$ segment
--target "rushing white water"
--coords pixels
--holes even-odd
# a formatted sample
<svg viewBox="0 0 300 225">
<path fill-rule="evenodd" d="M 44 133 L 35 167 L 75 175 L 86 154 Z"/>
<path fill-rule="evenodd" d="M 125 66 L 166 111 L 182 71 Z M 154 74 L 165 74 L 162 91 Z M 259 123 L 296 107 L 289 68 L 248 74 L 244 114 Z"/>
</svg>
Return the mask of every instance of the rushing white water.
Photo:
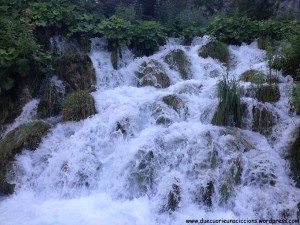
<svg viewBox="0 0 300 225">
<path fill-rule="evenodd" d="M 288 162 L 284 159 L 287 154 L 292 134 L 300 122 L 299 118 L 289 113 L 288 101 L 292 83 L 291 79 L 279 76 L 281 96 L 279 102 L 263 104 L 277 116 L 277 122 L 272 131 L 272 135 L 265 136 L 245 128 L 251 128 L 252 114 L 246 120 L 244 129 L 213 126 L 211 122 L 218 103 L 217 90 L 217 82 L 227 72 L 226 67 L 216 60 L 210 58 L 204 59 L 198 56 L 198 49 L 209 40 L 208 36 L 194 40 L 192 46 L 186 47 L 173 40 L 153 56 L 134 59 L 128 50 L 123 48 L 118 70 L 113 69 L 110 60 L 110 53 L 105 50 L 105 41 L 95 38 L 90 56 L 96 69 L 98 86 L 97 91 L 93 93 L 98 113 L 84 121 L 60 123 L 53 127 L 50 133 L 45 137 L 37 150 L 33 152 L 24 149 L 21 155 L 17 156 L 14 166 L 16 190 L 15 194 L 0 201 L 1 224 L 6 225 L 18 224 L 33 225 L 118 224 L 122 225 L 185 224 L 188 219 L 296 219 L 297 204 L 300 200 L 300 190 L 294 187 L 290 174 Z M 237 78 L 241 73 L 249 69 L 257 69 L 268 72 L 265 53 L 257 48 L 257 43 L 240 47 L 230 46 L 232 65 L 228 75 Z M 137 79 L 135 74 L 142 62 L 156 59 L 161 63 L 170 78 L 171 86 L 165 89 L 158 89 L 151 87 L 137 87 Z M 182 80 L 178 72 L 172 69 L 161 59 L 173 49 L 182 49 L 190 60 L 193 80 Z M 162 101 L 163 97 L 175 93 L 184 102 L 178 113 Z M 244 96 L 242 100 L 250 107 L 258 103 L 256 99 Z M 172 211 L 170 196 L 172 189 L 178 204 Z M 167 124 L 156 124 L 161 115 L 173 122 Z M 241 83 L 244 88 L 250 83 Z M 209 189 L 209 184 L 213 184 L 213 188 Z"/>
</svg>

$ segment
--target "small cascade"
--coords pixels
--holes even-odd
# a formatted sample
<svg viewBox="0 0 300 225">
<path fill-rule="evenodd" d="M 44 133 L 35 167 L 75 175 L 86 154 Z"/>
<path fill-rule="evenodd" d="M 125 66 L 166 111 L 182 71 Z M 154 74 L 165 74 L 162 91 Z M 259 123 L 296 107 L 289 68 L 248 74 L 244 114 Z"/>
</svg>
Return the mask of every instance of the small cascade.
<svg viewBox="0 0 300 225">
<path fill-rule="evenodd" d="M 15 175 L 12 182 L 16 185 L 15 194 L 0 201 L 0 214 L 5 224 L 16 224 L 18 219 L 22 217 L 23 224 L 100 224 L 145 225 L 152 224 L 163 225 L 167 224 L 180 225 L 185 224 L 186 220 L 209 219 L 297 219 L 297 205 L 300 201 L 300 190 L 296 187 L 290 175 L 289 165 L 286 159 L 288 146 L 295 128 L 300 125 L 300 117 L 290 113 L 288 102 L 292 85 L 292 78 L 277 74 L 278 82 L 257 84 L 242 80 L 241 74 L 250 70 L 256 70 L 268 75 L 268 70 L 264 51 L 258 49 L 256 41 L 250 45 L 230 46 L 230 67 L 211 57 L 205 58 L 199 56 L 199 49 L 211 41 L 209 36 L 194 39 L 190 46 L 183 46 L 180 41 L 173 39 L 152 56 L 135 58 L 127 48 L 119 48 L 118 69 L 113 68 L 111 54 L 107 49 L 107 40 L 103 38 L 93 38 L 90 56 L 97 74 L 97 88 L 92 94 L 96 104 L 97 114 L 78 122 L 67 122 L 55 124 L 36 151 L 25 150 L 17 156 L 12 169 Z M 238 81 L 241 89 L 242 119 L 241 128 L 211 125 L 218 106 L 217 84 L 225 75 Z M 277 89 L 280 95 L 270 100 L 262 96 L 265 87 Z M 33 119 L 24 110 L 24 120 Z"/>
<path fill-rule="evenodd" d="M 6 127 L 5 131 L 2 136 L 3 137 L 9 132 L 22 124 L 32 121 L 36 119 L 37 107 L 39 103 L 39 100 L 37 99 L 33 99 L 30 101 L 23 107 L 21 115 L 16 118 L 14 122 Z"/>
</svg>

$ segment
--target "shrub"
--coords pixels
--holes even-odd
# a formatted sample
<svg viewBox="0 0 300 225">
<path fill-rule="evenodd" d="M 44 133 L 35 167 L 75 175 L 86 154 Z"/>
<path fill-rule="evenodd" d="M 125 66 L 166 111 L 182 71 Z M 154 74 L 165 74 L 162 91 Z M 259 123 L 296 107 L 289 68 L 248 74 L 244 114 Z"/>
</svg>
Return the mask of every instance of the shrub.
<svg viewBox="0 0 300 225">
<path fill-rule="evenodd" d="M 137 55 L 150 55 L 157 51 L 160 45 L 164 45 L 166 43 L 167 37 L 166 29 L 160 24 L 154 21 L 138 21 L 136 26 L 134 28 L 134 32 L 133 37 L 132 46 L 134 50 Z"/>
<path fill-rule="evenodd" d="M 203 46 L 199 49 L 199 56 L 203 57 L 204 58 L 213 57 L 211 58 L 217 59 L 221 62 L 227 65 L 229 64 L 230 57 L 229 50 L 227 45 L 221 42 L 215 41 L 213 41 Z"/>
<path fill-rule="evenodd" d="M 251 20 L 245 17 L 230 17 L 223 15 L 225 14 L 221 14 L 219 15 L 214 17 L 210 23 L 207 29 L 208 33 L 213 36 L 217 38 L 218 40 L 229 44 L 240 45 L 244 42 L 249 43 L 255 39 L 257 35 L 257 31 L 258 27 L 257 22 Z"/>
<path fill-rule="evenodd" d="M 219 81 L 218 86 L 219 105 L 218 106 L 217 111 L 213 119 L 212 123 L 216 125 L 233 126 L 240 127 L 241 125 L 241 112 L 240 93 L 237 81 L 235 79 L 229 80 L 228 77 L 224 76 L 222 80 Z"/>
<path fill-rule="evenodd" d="M 63 114 L 63 120 L 66 121 L 79 121 L 88 117 L 95 114 L 96 112 L 94 100 L 92 96 L 86 91 L 76 91 L 78 92 L 74 92 L 67 95 L 64 102 L 62 116 Z"/>
<path fill-rule="evenodd" d="M 110 45 L 110 47 L 115 48 L 119 46 L 129 46 L 131 42 L 133 35 L 133 28 L 132 24 L 128 21 L 117 17 L 118 16 L 112 15 L 109 19 L 103 20 L 101 22 L 98 26 L 98 30 L 103 36 L 107 37 Z"/>
</svg>

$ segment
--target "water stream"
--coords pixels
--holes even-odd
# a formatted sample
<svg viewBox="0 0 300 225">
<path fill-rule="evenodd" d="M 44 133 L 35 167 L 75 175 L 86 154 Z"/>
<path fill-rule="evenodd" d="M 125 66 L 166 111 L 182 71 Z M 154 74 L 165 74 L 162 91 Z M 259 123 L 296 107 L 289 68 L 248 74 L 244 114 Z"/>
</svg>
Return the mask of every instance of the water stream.
<svg viewBox="0 0 300 225">
<path fill-rule="evenodd" d="M 289 145 L 293 139 L 293 133 L 300 122 L 299 117 L 291 114 L 288 102 L 292 85 L 292 79 L 278 74 L 281 96 L 279 102 L 263 104 L 276 116 L 276 123 L 273 127 L 270 136 L 251 131 L 253 116 L 250 109 L 249 114 L 244 120 L 242 129 L 229 127 L 214 126 L 210 123 L 218 105 L 217 82 L 226 74 L 237 79 L 242 72 L 251 69 L 257 69 L 267 73 L 268 69 L 264 51 L 257 49 L 257 42 L 250 45 L 230 46 L 231 66 L 229 71 L 217 60 L 210 58 L 205 59 L 198 56 L 198 48 L 210 41 L 209 37 L 196 38 L 190 47 L 182 46 L 177 40 L 173 39 L 157 53 L 149 57 L 135 58 L 127 48 L 121 50 L 118 70 L 114 70 L 110 61 L 110 54 L 106 49 L 104 39 L 94 39 L 90 55 L 97 74 L 97 90 L 92 93 L 96 103 L 97 114 L 83 121 L 57 123 L 43 140 L 38 149 L 33 152 L 25 149 L 16 158 L 14 167 L 16 190 L 14 195 L 0 199 L 0 223 L 4 225 L 83 225 L 143 225 L 166 224 L 179 225 L 186 224 L 186 220 L 203 219 L 296 219 L 297 205 L 300 200 L 300 190 L 296 188 L 290 175 L 289 163 L 286 159 Z M 138 80 L 135 74 L 141 64 L 152 59 L 159 61 L 170 78 L 171 86 L 163 90 L 152 87 L 137 87 Z M 178 72 L 172 69 L 164 62 L 163 57 L 175 48 L 183 50 L 191 63 L 192 80 L 183 80 Z M 183 101 L 177 112 L 162 101 L 163 97 L 175 94 Z M 255 98 L 242 97 L 249 109 L 259 103 Z M 36 99 L 24 108 L 24 115 L 31 115 L 28 111 L 29 105 L 36 109 Z M 161 116 L 168 119 L 168 123 L 157 123 Z M 242 87 L 247 88 L 251 83 L 240 82 Z"/>
</svg>

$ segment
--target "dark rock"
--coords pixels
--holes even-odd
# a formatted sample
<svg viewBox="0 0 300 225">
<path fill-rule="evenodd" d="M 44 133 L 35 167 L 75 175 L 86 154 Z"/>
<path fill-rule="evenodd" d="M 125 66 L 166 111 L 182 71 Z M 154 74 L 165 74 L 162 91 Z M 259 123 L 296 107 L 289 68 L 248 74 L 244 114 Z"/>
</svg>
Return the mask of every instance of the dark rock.
<svg viewBox="0 0 300 225">
<path fill-rule="evenodd" d="M 142 196 L 148 193 L 148 195 L 152 191 L 154 187 L 155 171 L 154 166 L 155 160 L 155 156 L 152 150 L 151 150 L 146 153 L 143 155 L 141 160 L 138 164 L 137 167 L 135 167 L 133 172 L 132 173 L 131 187 L 134 191 L 134 195 L 137 196 Z"/>
<path fill-rule="evenodd" d="M 136 72 L 136 74 L 139 80 L 138 87 L 144 86 L 152 86 L 158 88 L 165 88 L 170 86 L 170 80 L 168 76 L 164 70 L 163 67 L 158 61 L 154 60 L 150 60 L 150 61 L 142 63 L 140 67 L 138 72 Z"/>
<path fill-rule="evenodd" d="M 162 116 L 158 117 L 158 119 L 156 120 L 156 124 L 159 125 L 159 124 L 166 125 L 170 125 L 172 122 L 173 121 L 169 118 L 164 116 Z"/>
<path fill-rule="evenodd" d="M 63 105 L 63 109 L 62 113 L 64 122 L 65 121 L 79 121 L 88 117 L 95 114 L 96 112 L 95 103 L 93 97 L 86 91 L 78 91 L 68 94 L 66 97 Z"/>
<path fill-rule="evenodd" d="M 201 187 L 201 202 L 203 202 L 206 206 L 211 207 L 212 207 L 213 203 L 212 201 L 213 195 L 215 191 L 215 190 L 214 186 L 213 181 L 209 181 L 211 182 L 207 183 L 206 187 Z"/>
<path fill-rule="evenodd" d="M 55 68 L 60 79 L 65 82 L 66 90 L 68 92 L 76 91 L 81 90 L 89 90 L 89 91 L 93 90 L 96 82 L 96 77 L 92 62 L 89 56 L 85 54 L 79 53 L 74 53 L 76 54 L 65 55 L 57 60 L 56 60 L 55 64 Z"/>
<path fill-rule="evenodd" d="M 276 124 L 277 120 L 277 115 L 271 111 L 264 105 L 260 103 L 253 107 L 252 111 L 253 115 L 253 119 L 252 130 L 260 133 L 264 135 L 271 135 L 273 126 Z"/>
<path fill-rule="evenodd" d="M 171 69 L 175 70 L 181 74 L 182 79 L 187 80 L 192 78 L 192 73 L 190 68 L 191 66 L 191 64 L 183 50 L 179 49 L 174 49 L 176 50 L 173 50 L 164 57 L 164 61 L 168 64 Z"/>
<path fill-rule="evenodd" d="M 35 150 L 39 145 L 43 136 L 45 136 L 49 129 L 49 125 L 43 122 L 32 122 L 30 123 L 24 124 L 9 132 L 5 137 L 0 143 L 0 192 L 7 194 L 11 194 L 14 189 L 14 185 L 10 184 L 6 182 L 6 177 L 8 166 L 14 159 L 15 155 L 21 152 L 22 148 L 26 148 L 31 150 Z"/>
<path fill-rule="evenodd" d="M 54 116 L 56 116 L 60 114 L 62 110 L 63 103 L 65 91 L 64 89 L 65 89 L 62 83 L 60 84 L 58 79 L 52 78 L 46 81 L 45 89 L 44 90 L 38 106 L 37 111 L 38 118 L 44 118 Z"/>
<path fill-rule="evenodd" d="M 180 188 L 178 184 L 174 184 L 173 183 L 172 188 L 168 195 L 168 201 L 166 207 L 165 205 L 165 210 L 168 211 L 174 211 L 179 208 L 179 204 L 181 200 L 181 193 Z"/>
</svg>

